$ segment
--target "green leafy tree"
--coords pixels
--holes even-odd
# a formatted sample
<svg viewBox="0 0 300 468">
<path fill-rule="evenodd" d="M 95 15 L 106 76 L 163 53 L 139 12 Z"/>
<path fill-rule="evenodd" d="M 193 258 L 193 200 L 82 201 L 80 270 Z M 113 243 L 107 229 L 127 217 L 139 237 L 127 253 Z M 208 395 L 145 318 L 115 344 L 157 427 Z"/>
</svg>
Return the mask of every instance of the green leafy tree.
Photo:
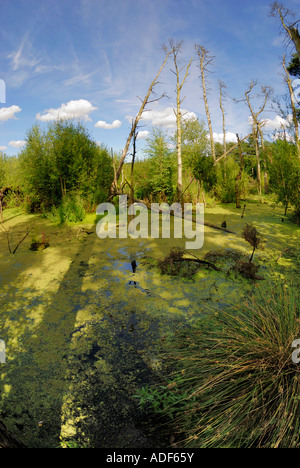
<svg viewBox="0 0 300 468">
<path fill-rule="evenodd" d="M 299 58 L 297 54 L 294 54 L 287 69 L 292 76 L 300 78 L 300 62 Z"/>
<path fill-rule="evenodd" d="M 42 130 L 37 124 L 28 131 L 26 145 L 20 156 L 21 164 L 24 175 L 24 188 L 29 200 L 29 210 L 38 210 L 42 206 L 47 209 L 51 206 L 57 206 L 68 196 L 75 194 L 92 204 L 103 201 L 104 194 L 108 191 L 113 179 L 113 171 L 112 162 L 108 152 L 105 148 L 99 148 L 91 138 L 86 129 L 81 123 L 75 123 L 71 121 L 59 121 L 50 125 L 48 130 Z"/>
<path fill-rule="evenodd" d="M 272 146 L 272 151 L 271 162 L 269 166 L 270 180 L 270 184 L 277 196 L 277 201 L 282 203 L 284 205 L 286 214 L 289 206 L 292 205 L 296 207 L 300 212 L 300 162 L 297 156 L 296 146 L 282 140 L 277 140 Z"/>
<path fill-rule="evenodd" d="M 0 153 L 0 190 L 2 186 L 3 188 L 5 177 L 5 155 L 2 153 Z"/>
<path fill-rule="evenodd" d="M 218 198 L 221 202 L 226 203 L 232 203 L 236 201 L 236 197 L 237 189 L 240 195 L 245 195 L 247 191 L 249 182 L 249 177 L 245 171 L 242 172 L 241 176 L 238 181 L 238 187 L 237 184 L 237 177 L 240 172 L 240 166 L 235 157 L 236 156 L 232 154 L 225 159 L 219 162 L 217 166 L 217 182 L 215 190 Z"/>
<path fill-rule="evenodd" d="M 204 123 L 195 118 L 182 121 L 182 142 L 183 166 L 185 170 L 191 169 L 192 173 L 195 166 L 198 162 L 198 159 L 209 154 L 209 141 L 207 137 L 207 131 Z"/>
<path fill-rule="evenodd" d="M 193 173 L 195 177 L 200 183 L 204 188 L 207 191 L 211 190 L 217 182 L 217 171 L 212 156 L 200 156 L 194 163 L 193 169 Z"/>
<path fill-rule="evenodd" d="M 165 201 L 172 201 L 175 194 L 174 186 L 176 175 L 176 155 L 171 151 L 168 136 L 165 131 L 159 128 L 153 128 L 150 136 L 147 140 L 145 151 L 147 158 L 145 166 L 145 182 L 143 195 L 148 197 L 152 194 L 157 199 Z"/>
</svg>

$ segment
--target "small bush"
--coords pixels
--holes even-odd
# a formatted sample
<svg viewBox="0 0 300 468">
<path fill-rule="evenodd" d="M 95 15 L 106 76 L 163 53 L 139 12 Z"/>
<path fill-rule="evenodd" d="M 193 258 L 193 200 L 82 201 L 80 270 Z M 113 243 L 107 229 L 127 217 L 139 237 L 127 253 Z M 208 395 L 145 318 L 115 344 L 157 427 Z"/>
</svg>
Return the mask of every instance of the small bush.
<svg viewBox="0 0 300 468">
<path fill-rule="evenodd" d="M 85 216 L 84 203 L 78 195 L 72 196 L 70 195 L 64 199 L 58 207 L 52 207 L 52 211 L 45 213 L 45 216 L 53 222 L 58 224 L 62 224 L 66 222 L 79 222 L 83 220 Z"/>
</svg>

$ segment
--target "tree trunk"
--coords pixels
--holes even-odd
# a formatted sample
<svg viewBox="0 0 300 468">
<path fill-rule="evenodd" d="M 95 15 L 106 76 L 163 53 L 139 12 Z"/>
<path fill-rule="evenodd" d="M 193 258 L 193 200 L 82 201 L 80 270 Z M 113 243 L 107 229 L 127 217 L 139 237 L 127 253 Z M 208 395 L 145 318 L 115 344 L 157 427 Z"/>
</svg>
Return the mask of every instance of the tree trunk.
<svg viewBox="0 0 300 468">
<path fill-rule="evenodd" d="M 290 28 L 289 29 L 291 38 L 295 46 L 299 60 L 300 62 L 300 37 L 298 29 L 292 27 Z"/>
<path fill-rule="evenodd" d="M 242 177 L 242 175 L 244 168 L 244 157 L 243 155 L 239 137 L 238 133 L 237 136 L 238 144 L 239 148 L 240 164 L 240 169 L 238 174 L 236 178 L 235 192 L 236 198 L 236 208 L 241 208 L 240 200 L 241 194 L 239 183 Z"/>
<path fill-rule="evenodd" d="M 208 51 L 203 47 L 196 45 L 195 47 L 199 57 L 200 61 L 200 66 L 202 85 L 203 93 L 203 97 L 205 105 L 205 108 L 207 119 L 209 129 L 210 139 L 211 150 L 214 161 L 216 161 L 215 149 L 211 118 L 210 115 L 207 97 L 207 94 L 205 78 L 205 69 L 207 65 L 211 62 L 211 58 L 208 55 Z"/>
<path fill-rule="evenodd" d="M 226 132 L 225 117 L 225 113 L 222 101 L 222 97 L 223 97 L 222 93 L 222 89 L 226 87 L 225 86 L 221 81 L 219 81 L 220 93 L 220 100 L 219 100 L 221 112 L 222 112 L 223 130 L 223 146 L 224 152 L 225 154 L 227 150 L 226 139 Z"/>
<path fill-rule="evenodd" d="M 176 110 L 175 114 L 176 118 L 177 134 L 177 173 L 177 202 L 180 202 L 182 197 L 183 182 L 182 177 L 182 140 L 181 123 L 182 121 L 181 104 L 184 101 L 181 98 L 181 91 L 188 75 L 189 75 L 189 70 L 192 62 L 192 58 L 186 68 L 185 74 L 182 81 L 180 83 L 180 73 L 185 67 L 180 68 L 179 70 L 178 65 L 177 56 L 181 48 L 182 42 L 174 45 L 172 40 L 170 40 L 170 44 L 171 52 L 173 56 L 175 71 L 172 70 L 176 77 Z"/>
<path fill-rule="evenodd" d="M 293 122 L 294 126 L 295 134 L 295 141 L 297 150 L 297 154 L 300 159 L 300 148 L 299 131 L 297 113 L 295 102 L 293 86 L 292 85 L 292 81 L 290 77 L 289 73 L 286 67 L 285 59 L 285 55 L 283 58 L 283 67 L 285 71 L 286 75 L 285 80 L 288 86 L 290 97 L 292 109 Z"/>
<path fill-rule="evenodd" d="M 183 182 L 182 181 L 182 162 L 181 141 L 181 119 L 182 117 L 180 107 L 180 94 L 181 93 L 177 94 L 177 111 L 176 115 L 177 127 L 177 163 L 178 167 L 177 184 L 177 201 L 179 202 L 181 199 Z"/>
</svg>

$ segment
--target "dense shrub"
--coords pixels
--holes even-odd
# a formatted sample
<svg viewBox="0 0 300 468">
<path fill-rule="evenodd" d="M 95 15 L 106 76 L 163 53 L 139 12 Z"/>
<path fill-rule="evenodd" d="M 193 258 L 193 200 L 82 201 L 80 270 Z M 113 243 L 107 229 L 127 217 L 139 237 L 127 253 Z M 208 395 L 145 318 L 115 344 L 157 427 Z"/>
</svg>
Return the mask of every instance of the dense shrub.
<svg viewBox="0 0 300 468">
<path fill-rule="evenodd" d="M 292 361 L 292 342 L 300 337 L 299 304 L 297 288 L 290 284 L 279 283 L 275 286 L 270 285 L 258 294 L 230 308 L 213 310 L 192 328 L 179 333 L 171 342 L 171 348 L 165 357 L 170 369 L 167 382 L 161 389 L 154 388 L 153 392 L 160 393 L 156 401 L 164 403 L 164 407 L 156 406 L 155 411 L 170 418 L 173 422 L 173 429 L 182 439 L 182 446 L 203 448 L 238 447 L 285 448 L 300 447 L 300 408 L 299 404 L 300 386 L 300 367 Z M 152 405 L 152 388 L 143 393 L 143 402 Z"/>
<path fill-rule="evenodd" d="M 30 211 L 40 211 L 42 207 L 47 210 L 54 206 L 62 206 L 66 204 L 65 197 L 75 193 L 80 194 L 81 198 L 91 205 L 101 202 L 108 191 L 113 178 L 113 170 L 111 158 L 106 148 L 98 146 L 90 137 L 87 131 L 80 123 L 76 124 L 72 122 L 60 121 L 49 126 L 46 132 L 36 125 L 28 132 L 26 145 L 20 156 L 21 165 L 24 176 L 24 189 L 27 195 L 27 204 Z"/>
<path fill-rule="evenodd" d="M 232 155 L 223 160 L 217 165 L 217 182 L 215 190 L 217 198 L 224 203 L 231 203 L 235 202 L 236 198 L 236 180 L 238 173 L 239 175 L 240 168 L 238 164 Z M 247 173 L 243 172 L 240 180 L 239 181 L 238 191 L 242 196 L 244 199 L 248 191 L 249 181 L 249 177 Z"/>
<path fill-rule="evenodd" d="M 277 201 L 283 204 L 286 213 L 290 205 L 294 206 L 296 210 L 300 212 L 300 161 L 297 155 L 296 146 L 282 140 L 277 140 L 272 146 L 272 150 L 269 167 L 270 179 L 270 184 L 277 197 Z"/>
</svg>

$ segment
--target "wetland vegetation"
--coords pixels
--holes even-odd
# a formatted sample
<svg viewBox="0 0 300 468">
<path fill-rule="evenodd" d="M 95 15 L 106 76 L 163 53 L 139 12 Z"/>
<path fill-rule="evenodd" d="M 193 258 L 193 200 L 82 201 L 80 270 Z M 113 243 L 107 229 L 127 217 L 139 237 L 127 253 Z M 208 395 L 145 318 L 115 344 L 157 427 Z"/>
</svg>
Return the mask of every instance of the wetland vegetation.
<svg viewBox="0 0 300 468">
<path fill-rule="evenodd" d="M 72 120 L 57 120 L 45 127 L 36 124 L 28 130 L 26 143 L 18 156 L 0 155 L 0 343 L 5 343 L 5 362 L 0 362 L 0 446 L 19 444 L 31 448 L 103 448 L 300 447 L 299 397 L 300 393 L 299 350 L 293 355 L 294 344 L 300 337 L 299 269 L 300 265 L 300 177 L 299 112 L 291 92 L 286 96 L 285 121 L 287 125 L 271 137 L 264 132 L 263 112 L 272 92 L 266 86 L 254 100 L 259 110 L 253 111 L 253 81 L 244 94 L 251 113 L 251 133 L 242 139 L 236 133 L 236 142 L 227 142 L 225 130 L 223 143 L 214 142 L 206 91 L 206 70 L 212 60 L 204 46 L 195 45 L 200 68 L 207 123 L 193 116 L 185 119 L 181 112 L 181 91 L 189 75 L 193 61 L 179 68 L 182 43 L 169 42 L 162 67 L 151 84 L 131 128 L 124 150 L 118 154 L 95 142 L 83 123 Z M 169 238 L 98 237 L 96 208 L 105 201 L 116 206 L 116 232 L 122 228 L 117 198 L 124 194 L 130 203 L 143 202 L 149 210 L 151 203 L 204 204 L 204 245 L 199 249 L 187 250 L 185 236 L 174 236 L 173 216 Z M 149 132 L 141 158 L 138 149 L 139 123 L 167 60 L 171 61 L 177 81 L 176 133 L 156 127 Z M 299 49 L 286 70 L 286 83 L 291 84 L 291 76 L 299 77 Z M 296 34 L 295 27 L 286 28 L 285 17 L 279 16 L 285 29 Z M 275 2 L 273 10 L 279 14 L 285 11 Z"/>
</svg>

